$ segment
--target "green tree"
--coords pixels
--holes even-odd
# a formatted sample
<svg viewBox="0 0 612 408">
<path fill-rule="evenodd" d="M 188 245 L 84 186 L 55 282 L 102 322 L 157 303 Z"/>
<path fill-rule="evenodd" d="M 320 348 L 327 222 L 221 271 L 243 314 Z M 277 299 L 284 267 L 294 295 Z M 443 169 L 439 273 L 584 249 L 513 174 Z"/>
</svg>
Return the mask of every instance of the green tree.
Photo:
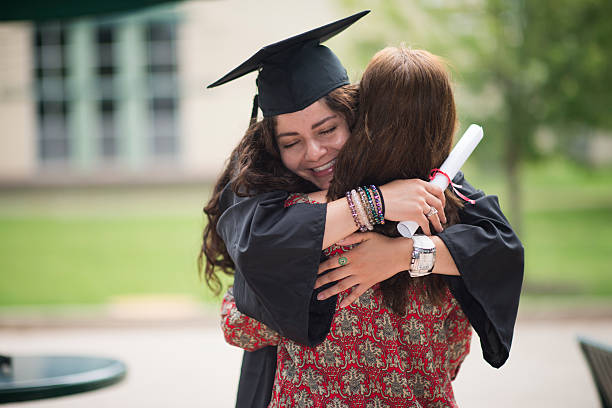
<svg viewBox="0 0 612 408">
<path fill-rule="evenodd" d="M 363 6 L 372 7 L 371 37 L 356 43 L 360 63 L 364 63 L 378 48 L 404 41 L 410 46 L 425 48 L 448 59 L 457 73 L 459 102 L 462 119 L 485 124 L 487 147 L 477 149 L 477 156 L 501 160 L 507 177 L 510 208 L 509 215 L 516 227 L 520 230 L 520 168 L 522 161 L 541 157 L 534 147 L 537 132 L 544 129 L 551 130 L 560 137 L 570 137 L 585 128 L 612 130 L 612 71 L 609 67 L 612 62 L 612 2 L 608 0 L 423 0 L 416 2 L 401 0 L 381 0 L 374 3 L 355 0 L 344 2 L 353 9 Z"/>
</svg>

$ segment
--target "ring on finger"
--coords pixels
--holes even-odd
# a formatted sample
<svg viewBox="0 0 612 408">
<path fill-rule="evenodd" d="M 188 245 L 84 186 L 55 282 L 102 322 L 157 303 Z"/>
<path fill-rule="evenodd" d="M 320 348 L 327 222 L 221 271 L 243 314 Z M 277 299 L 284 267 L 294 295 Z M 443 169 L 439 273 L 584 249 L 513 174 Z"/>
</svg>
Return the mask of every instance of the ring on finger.
<svg viewBox="0 0 612 408">
<path fill-rule="evenodd" d="M 431 207 L 428 213 L 424 215 L 429 218 L 429 217 L 438 213 L 438 211 L 435 207 Z"/>
<path fill-rule="evenodd" d="M 347 264 L 348 260 L 346 256 L 342 256 L 338 258 L 338 264 L 341 266 L 343 266 Z"/>
</svg>

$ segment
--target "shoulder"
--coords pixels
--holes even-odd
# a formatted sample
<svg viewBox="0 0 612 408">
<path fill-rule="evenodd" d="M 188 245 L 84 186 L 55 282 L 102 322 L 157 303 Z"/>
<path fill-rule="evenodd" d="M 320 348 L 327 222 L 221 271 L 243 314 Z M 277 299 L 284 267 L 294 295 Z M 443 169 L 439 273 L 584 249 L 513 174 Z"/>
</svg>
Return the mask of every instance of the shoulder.
<svg viewBox="0 0 612 408">
<path fill-rule="evenodd" d="M 284 207 L 288 207 L 299 203 L 316 204 L 318 203 L 318 202 L 311 199 L 310 198 L 307 193 L 293 193 L 288 196 L 286 200 L 285 199 Z"/>
</svg>

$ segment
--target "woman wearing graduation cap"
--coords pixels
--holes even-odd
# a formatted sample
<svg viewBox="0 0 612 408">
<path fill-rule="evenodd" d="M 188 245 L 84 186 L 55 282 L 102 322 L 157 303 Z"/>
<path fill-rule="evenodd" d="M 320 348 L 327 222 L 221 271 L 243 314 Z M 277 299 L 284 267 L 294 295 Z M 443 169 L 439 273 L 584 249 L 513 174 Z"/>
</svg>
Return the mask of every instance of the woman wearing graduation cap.
<svg viewBox="0 0 612 408">
<path fill-rule="evenodd" d="M 291 172 L 276 165 L 285 161 L 278 141 L 272 146 L 265 140 L 258 140 L 267 124 L 275 133 L 280 116 L 296 114 L 287 133 L 309 147 L 318 148 L 315 138 L 306 137 L 300 125 L 319 125 L 300 117 L 310 106 L 335 90 L 348 84 L 346 72 L 333 53 L 319 43 L 338 33 L 366 13 L 361 13 L 265 48 L 245 63 L 213 85 L 218 85 L 258 69 L 259 106 L 264 113 L 264 123 L 252 127 L 234 153 L 206 209 L 210 222 L 205 231 L 204 252 L 207 258 L 207 277 L 215 265 L 235 273 L 234 293 L 239 310 L 264 323 L 282 335 L 305 345 L 316 345 L 326 337 L 335 307 L 335 296 L 319 302 L 314 291 L 322 248 L 343 238 L 357 229 L 346 198 L 319 205 L 295 205 L 285 208 L 285 201 L 290 191 L 310 191 L 327 186 L 316 183 L 333 172 L 333 158 L 311 169 L 289 166 L 299 177 L 292 177 Z M 470 188 L 460 176 L 454 181 L 463 184 L 462 192 L 476 201 L 474 205 L 466 205 L 459 213 L 459 223 L 446 228 L 433 238 L 439 256 L 432 271 L 450 274 L 458 271 L 460 277 L 445 277 L 446 283 L 480 337 L 485 359 L 494 366 L 501 366 L 508 356 L 522 279 L 523 254 L 521 245 L 498 206 L 497 199 Z M 444 220 L 439 192 L 427 190 L 423 182 L 421 191 L 412 195 L 401 193 L 420 182 L 403 180 L 379 187 L 385 202 L 385 216 L 388 220 L 415 219 L 413 206 L 402 207 L 401 202 L 419 203 L 420 217 Z M 366 271 L 374 252 L 368 253 L 368 248 L 376 247 L 376 254 L 396 253 L 400 245 L 412 245 L 411 240 L 397 238 L 393 245 L 370 238 L 347 256 L 353 272 L 351 286 L 376 282 L 354 281 L 364 277 L 357 265 Z M 243 376 L 249 377 L 248 390 L 255 391 L 268 386 L 266 378 L 259 370 L 271 370 L 273 351 L 244 356 Z M 376 259 L 379 281 L 399 271 L 410 269 L 410 265 L 398 265 L 398 255 Z M 257 163 L 250 162 L 243 149 L 256 142 L 267 159 Z M 420 226 L 427 232 L 429 224 L 421 221 Z M 348 125 L 350 112 L 341 118 Z M 259 167 L 260 172 L 242 171 Z M 341 288 L 335 287 L 331 291 L 339 292 Z"/>
</svg>

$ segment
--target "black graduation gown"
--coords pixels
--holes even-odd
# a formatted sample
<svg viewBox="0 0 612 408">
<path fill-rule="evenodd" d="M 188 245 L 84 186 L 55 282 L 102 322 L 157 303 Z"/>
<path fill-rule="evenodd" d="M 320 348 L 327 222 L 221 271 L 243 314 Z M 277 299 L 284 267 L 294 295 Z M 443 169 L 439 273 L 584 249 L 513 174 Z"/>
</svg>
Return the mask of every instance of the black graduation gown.
<svg viewBox="0 0 612 408">
<path fill-rule="evenodd" d="M 284 336 L 308 346 L 313 346 L 323 341 L 329 329 L 335 308 L 336 297 L 323 301 L 316 300 L 316 293 L 313 289 L 320 259 L 326 212 L 326 205 L 298 204 L 284 208 L 287 192 L 271 192 L 248 198 L 236 196 L 228 185 L 221 195 L 220 206 L 223 212 L 216 227 L 236 265 L 234 293 L 238 310 L 264 323 Z M 479 336 L 485 360 L 494 367 L 501 367 L 509 355 L 523 277 L 523 247 L 501 210 L 496 196 L 488 196 L 469 185 L 460 172 L 453 181 L 463 186 L 458 190 L 476 201 L 474 205 L 466 204 L 459 214 L 461 223 L 446 228 L 439 236 L 447 246 L 460 272 L 460 277 L 445 277 L 446 282 Z M 247 374 L 254 366 L 267 371 L 276 366 L 269 363 L 273 352 L 245 352 L 236 407 L 266 406 L 271 394 L 271 388 L 262 387 L 264 380 L 269 383 L 274 374 L 268 371 L 260 372 L 255 378 Z"/>
</svg>

